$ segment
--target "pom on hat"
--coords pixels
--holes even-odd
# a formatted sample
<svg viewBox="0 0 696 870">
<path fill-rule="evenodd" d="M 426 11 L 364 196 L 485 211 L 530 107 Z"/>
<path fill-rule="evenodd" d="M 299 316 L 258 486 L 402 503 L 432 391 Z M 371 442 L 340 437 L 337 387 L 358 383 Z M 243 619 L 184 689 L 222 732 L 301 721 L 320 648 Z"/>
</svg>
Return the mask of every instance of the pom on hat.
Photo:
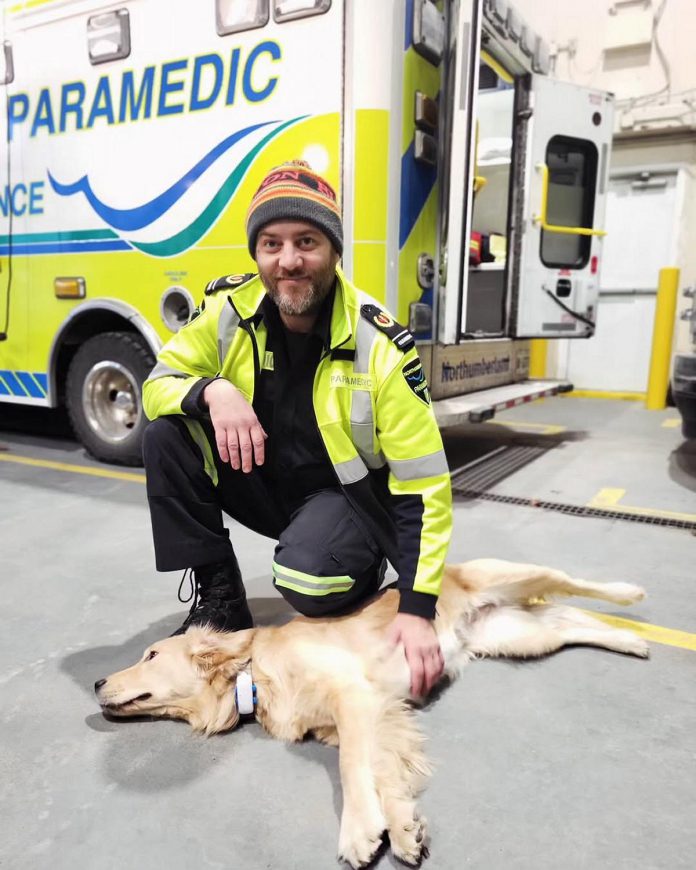
<svg viewBox="0 0 696 870">
<path fill-rule="evenodd" d="M 293 160 L 276 167 L 264 179 L 252 200 L 247 214 L 246 227 L 250 254 L 255 260 L 257 235 L 263 226 L 277 220 L 305 221 L 316 226 L 328 237 L 336 251 L 341 255 L 343 248 L 343 232 L 340 211 L 332 186 L 312 170 L 307 162 L 300 160 Z"/>
</svg>

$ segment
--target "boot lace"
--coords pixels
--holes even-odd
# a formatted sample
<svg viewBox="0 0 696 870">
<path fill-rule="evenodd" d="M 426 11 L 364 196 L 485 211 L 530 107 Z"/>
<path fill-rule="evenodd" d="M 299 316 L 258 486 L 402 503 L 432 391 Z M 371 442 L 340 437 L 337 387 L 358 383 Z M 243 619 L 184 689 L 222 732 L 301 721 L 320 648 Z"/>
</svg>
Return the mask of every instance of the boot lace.
<svg viewBox="0 0 696 870">
<path fill-rule="evenodd" d="M 224 617 L 230 605 L 229 593 L 224 587 L 219 585 L 205 586 L 200 584 L 193 568 L 187 568 L 183 574 L 179 586 L 177 596 L 179 601 L 184 604 L 192 602 L 189 612 L 179 631 L 183 632 L 190 626 L 195 619 L 197 623 L 208 621 L 214 622 L 220 617 Z M 182 598 L 182 591 L 187 580 L 189 585 L 188 595 Z"/>
</svg>

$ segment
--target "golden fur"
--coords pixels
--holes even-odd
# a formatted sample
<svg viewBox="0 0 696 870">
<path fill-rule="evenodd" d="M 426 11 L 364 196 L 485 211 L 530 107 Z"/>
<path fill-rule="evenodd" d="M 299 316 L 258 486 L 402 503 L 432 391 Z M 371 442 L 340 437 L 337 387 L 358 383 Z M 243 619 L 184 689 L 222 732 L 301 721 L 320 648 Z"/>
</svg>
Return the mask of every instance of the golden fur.
<svg viewBox="0 0 696 870">
<path fill-rule="evenodd" d="M 384 638 L 397 609 L 398 591 L 388 590 L 360 610 L 346 617 L 317 619 L 297 617 L 282 627 L 268 626 L 228 634 L 192 627 L 185 635 L 168 638 L 150 646 L 139 663 L 97 683 L 97 696 L 105 712 L 118 716 L 153 715 L 187 720 L 195 730 L 210 734 L 234 728 L 239 721 L 234 692 L 238 672 L 250 667 L 259 697 L 255 717 L 272 736 L 294 742 L 310 735 L 340 748 L 339 761 L 344 800 L 339 837 L 339 856 L 355 868 L 365 866 L 374 857 L 386 829 L 394 855 L 413 866 L 426 854 L 426 822 L 419 816 L 414 802 L 430 771 L 408 696 L 409 673 L 401 648 L 391 649 Z M 643 590 L 628 583 L 601 584 L 572 579 L 560 570 L 484 559 L 446 568 L 435 624 L 445 660 L 445 675 L 452 679 L 471 658 L 487 656 L 538 657 L 570 644 L 587 644 L 642 657 L 649 655 L 646 642 L 627 630 L 618 630 L 574 608 L 547 602 L 553 596 L 580 595 L 626 605 L 642 599 Z"/>
</svg>

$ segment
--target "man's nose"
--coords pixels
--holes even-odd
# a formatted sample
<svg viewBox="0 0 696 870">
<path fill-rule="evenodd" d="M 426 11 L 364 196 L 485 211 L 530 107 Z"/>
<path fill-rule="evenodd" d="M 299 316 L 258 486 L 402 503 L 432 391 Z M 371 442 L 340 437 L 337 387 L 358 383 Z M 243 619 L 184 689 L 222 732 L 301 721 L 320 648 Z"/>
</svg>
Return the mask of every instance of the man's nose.
<svg viewBox="0 0 696 870">
<path fill-rule="evenodd" d="M 301 256 L 299 251 L 292 242 L 286 242 L 282 247 L 279 258 L 279 265 L 286 270 L 291 270 L 297 268 L 301 262 Z"/>
</svg>

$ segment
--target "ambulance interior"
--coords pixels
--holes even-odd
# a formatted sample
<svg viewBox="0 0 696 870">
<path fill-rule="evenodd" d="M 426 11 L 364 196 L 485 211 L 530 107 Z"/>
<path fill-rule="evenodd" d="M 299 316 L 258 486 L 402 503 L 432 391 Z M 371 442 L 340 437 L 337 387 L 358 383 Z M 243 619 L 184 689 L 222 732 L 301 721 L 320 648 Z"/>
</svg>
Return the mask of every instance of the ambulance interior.
<svg viewBox="0 0 696 870">
<path fill-rule="evenodd" d="M 473 214 L 469 256 L 469 285 L 466 316 L 466 334 L 472 336 L 503 335 L 505 328 L 506 299 L 505 299 L 511 163 L 513 139 L 514 97 L 515 92 L 511 76 L 503 77 L 501 68 L 482 60 L 480 65 L 477 118 L 477 140 Z"/>
</svg>

